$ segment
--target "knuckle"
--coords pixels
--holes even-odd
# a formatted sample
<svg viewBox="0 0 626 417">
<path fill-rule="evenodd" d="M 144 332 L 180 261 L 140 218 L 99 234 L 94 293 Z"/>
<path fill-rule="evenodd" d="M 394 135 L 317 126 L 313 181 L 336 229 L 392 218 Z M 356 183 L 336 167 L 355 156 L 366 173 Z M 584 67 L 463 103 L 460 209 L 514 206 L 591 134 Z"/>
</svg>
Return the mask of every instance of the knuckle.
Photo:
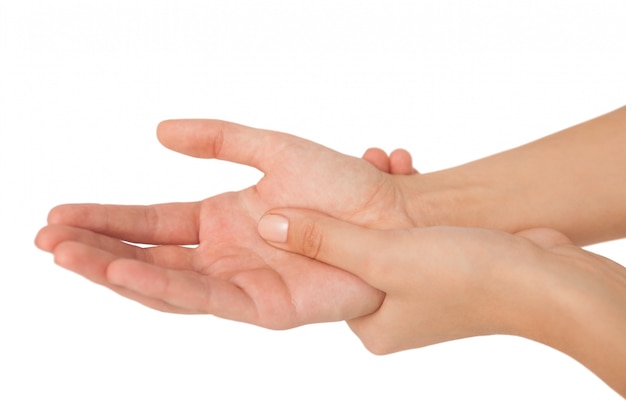
<svg viewBox="0 0 626 417">
<path fill-rule="evenodd" d="M 212 145 L 212 150 L 213 154 L 212 157 L 217 159 L 221 159 L 220 157 L 222 152 L 222 148 L 224 143 L 225 135 L 226 123 L 220 122 L 216 130 L 215 129 Z"/>
<path fill-rule="evenodd" d="M 302 232 L 301 243 L 302 253 L 306 256 L 315 259 L 317 259 L 321 251 L 323 242 L 323 233 L 320 227 L 316 224 L 311 222 L 307 222 L 303 227 Z"/>
</svg>

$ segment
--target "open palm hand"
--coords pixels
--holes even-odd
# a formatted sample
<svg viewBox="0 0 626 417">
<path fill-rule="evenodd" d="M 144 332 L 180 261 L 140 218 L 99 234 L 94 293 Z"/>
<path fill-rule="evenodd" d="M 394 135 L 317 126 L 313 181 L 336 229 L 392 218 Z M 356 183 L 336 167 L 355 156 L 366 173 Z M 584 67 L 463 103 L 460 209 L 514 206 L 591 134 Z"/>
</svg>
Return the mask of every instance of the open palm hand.
<svg viewBox="0 0 626 417">
<path fill-rule="evenodd" d="M 322 146 L 290 135 L 213 120 L 164 121 L 159 127 L 158 137 L 167 148 L 196 157 L 221 159 L 253 166 L 266 174 L 256 185 L 235 193 L 225 193 L 199 202 L 162 204 L 153 206 L 67 205 L 56 207 L 50 213 L 47 226 L 42 229 L 36 239 L 37 246 L 54 254 L 56 263 L 122 295 L 158 310 L 179 313 L 205 313 L 271 328 L 287 328 L 309 323 L 351 319 L 373 312 L 382 302 L 383 294 L 351 274 L 304 257 L 279 250 L 266 244 L 257 233 L 257 220 L 270 208 L 284 206 L 311 208 L 354 223 L 376 228 L 391 228 L 413 226 L 404 209 L 404 199 L 396 178 L 378 170 L 370 163 L 338 153 Z"/>
</svg>

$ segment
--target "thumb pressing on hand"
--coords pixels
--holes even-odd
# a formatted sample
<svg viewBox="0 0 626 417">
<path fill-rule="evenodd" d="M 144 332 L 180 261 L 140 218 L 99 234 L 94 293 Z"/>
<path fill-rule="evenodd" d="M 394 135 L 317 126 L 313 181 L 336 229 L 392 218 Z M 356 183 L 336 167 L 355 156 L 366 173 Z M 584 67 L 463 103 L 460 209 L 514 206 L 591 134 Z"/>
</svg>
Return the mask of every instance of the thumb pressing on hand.
<svg viewBox="0 0 626 417">
<path fill-rule="evenodd" d="M 363 279 L 373 285 L 368 277 L 377 276 L 372 274 L 373 258 L 381 246 L 385 236 L 382 232 L 361 227 L 345 222 L 336 219 L 314 211 L 302 209 L 276 209 L 268 212 L 261 218 L 258 224 L 258 232 L 267 242 L 275 247 L 312 258 L 347 271 Z"/>
</svg>

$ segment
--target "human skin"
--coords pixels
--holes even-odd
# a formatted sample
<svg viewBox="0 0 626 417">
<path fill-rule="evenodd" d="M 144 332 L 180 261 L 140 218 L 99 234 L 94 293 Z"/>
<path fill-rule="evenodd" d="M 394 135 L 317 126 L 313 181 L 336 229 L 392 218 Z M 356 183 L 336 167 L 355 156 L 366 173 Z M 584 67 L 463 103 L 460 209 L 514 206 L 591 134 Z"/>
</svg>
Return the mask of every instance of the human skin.
<svg viewBox="0 0 626 417">
<path fill-rule="evenodd" d="M 420 221 L 430 225 L 449 225 L 490 228 L 514 233 L 528 228 L 547 227 L 561 231 L 579 246 L 626 237 L 626 194 L 624 190 L 626 176 L 626 106 L 612 112 L 516 148 L 453 168 L 425 174 L 407 181 L 406 192 L 410 214 L 418 206 Z"/>
<path fill-rule="evenodd" d="M 408 227 L 414 225 L 405 211 L 403 197 L 396 183 L 396 177 L 375 168 L 386 156 L 374 151 L 373 163 L 338 153 L 322 146 L 287 134 L 257 129 L 215 120 L 179 120 L 162 122 L 156 133 L 162 144 L 171 149 L 194 157 L 222 159 L 259 168 L 266 175 L 256 184 L 239 192 L 222 194 L 199 202 L 166 204 L 151 206 L 123 206 L 84 204 L 59 206 L 49 212 L 48 223 L 36 236 L 36 246 L 53 253 L 56 263 L 120 294 L 155 309 L 177 313 L 208 313 L 221 317 L 277 329 L 289 328 L 309 323 L 351 319 L 374 311 L 382 300 L 383 294 L 349 273 L 268 246 L 257 234 L 256 223 L 266 210 L 281 205 L 311 207 L 359 224 L 380 228 Z M 410 155 L 402 150 L 401 155 L 400 171 L 410 169 Z M 127 242 L 155 245 L 149 248 L 140 248 Z M 180 245 L 198 245 L 194 249 Z"/>
<path fill-rule="evenodd" d="M 403 149 L 396 149 L 388 155 L 384 150 L 377 148 L 369 148 L 364 154 L 362 158 L 371 163 L 381 171 L 395 175 L 405 175 L 416 174 L 420 173 L 413 167 L 412 157 L 409 152 Z"/>
<path fill-rule="evenodd" d="M 370 351 L 380 355 L 466 337 L 496 334 L 518 335 L 546 344 L 571 356 L 586 366 L 622 395 L 626 395 L 626 269 L 610 260 L 583 250 L 573 244 L 565 235 L 550 229 L 534 229 L 512 234 L 493 230 L 442 226 L 382 231 L 356 226 L 312 211 L 299 209 L 273 209 L 259 221 L 259 231 L 272 245 L 349 271 L 386 294 L 380 308 L 371 314 L 350 321 L 349 325 Z"/>
<path fill-rule="evenodd" d="M 205 313 L 271 328 L 287 328 L 314 322 L 348 320 L 371 313 L 379 307 L 385 294 L 349 273 L 269 247 L 257 234 L 256 223 L 265 211 L 275 207 L 307 207 L 368 228 L 389 229 L 442 225 L 483 227 L 515 232 L 534 227 L 558 228 L 578 244 L 624 236 L 626 199 L 622 184 L 626 183 L 625 114 L 624 108 L 522 147 L 459 167 L 429 174 L 392 176 L 384 171 L 407 173 L 406 153 L 399 152 L 402 169 L 394 171 L 398 158 L 372 149 L 365 154 L 368 163 L 291 135 L 212 120 L 183 120 L 162 122 L 157 135 L 165 147 L 196 157 L 222 159 L 257 167 L 266 174 L 258 184 L 236 193 L 227 193 L 194 203 L 135 206 L 67 205 L 54 208 L 48 216 L 48 223 L 35 238 L 37 246 L 54 254 L 56 263 L 149 307 L 176 313 Z M 126 242 L 157 245 L 146 250 Z M 191 249 L 179 245 L 198 245 Z"/>
</svg>

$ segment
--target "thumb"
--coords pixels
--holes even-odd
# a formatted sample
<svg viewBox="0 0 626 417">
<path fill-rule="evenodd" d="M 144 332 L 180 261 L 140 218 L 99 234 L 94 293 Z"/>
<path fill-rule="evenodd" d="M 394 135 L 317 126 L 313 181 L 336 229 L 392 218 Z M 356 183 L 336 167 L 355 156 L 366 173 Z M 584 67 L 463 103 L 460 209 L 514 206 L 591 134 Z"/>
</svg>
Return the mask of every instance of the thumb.
<svg viewBox="0 0 626 417">
<path fill-rule="evenodd" d="M 162 144 L 169 149 L 191 156 L 201 158 L 214 158 L 247 165 L 257 168 L 265 172 L 280 149 L 290 143 L 296 137 L 286 134 L 267 130 L 263 130 L 219 120 L 199 119 L 181 119 L 179 120 L 167 120 L 160 123 L 157 129 L 157 137 Z"/>
<path fill-rule="evenodd" d="M 383 245 L 386 238 L 384 232 L 365 228 L 341 221 L 315 211 L 302 209 L 275 209 L 267 212 L 260 220 L 258 224 L 258 233 L 270 244 L 278 248 L 309 257 L 347 271 L 373 285 L 370 277 L 380 276 L 375 270 L 380 270 L 381 265 L 375 261 L 387 245 Z"/>
</svg>

